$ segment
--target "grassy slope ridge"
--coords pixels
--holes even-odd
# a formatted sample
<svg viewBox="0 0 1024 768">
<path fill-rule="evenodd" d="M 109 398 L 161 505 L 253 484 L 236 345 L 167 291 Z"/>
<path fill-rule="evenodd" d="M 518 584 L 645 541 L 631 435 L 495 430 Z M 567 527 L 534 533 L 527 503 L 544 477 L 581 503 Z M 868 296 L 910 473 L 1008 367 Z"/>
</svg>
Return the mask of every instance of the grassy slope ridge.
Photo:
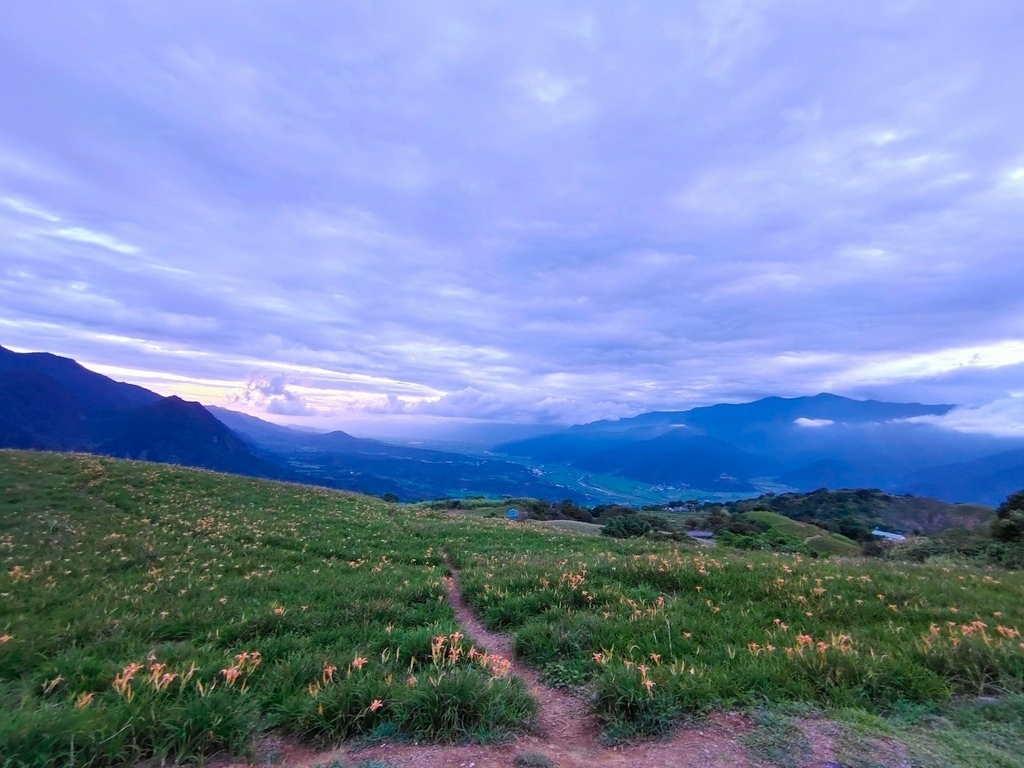
<svg viewBox="0 0 1024 768">
<path fill-rule="evenodd" d="M 65 765 L 125 765 L 147 757 L 192 758 L 225 749 L 242 755 L 258 730 L 278 729 L 324 744 L 354 737 L 411 737 L 436 740 L 485 739 L 529 728 L 535 705 L 519 682 L 502 676 L 501 659 L 472 658 L 444 595 L 442 546 L 462 573 L 463 593 L 490 626 L 514 632 L 517 651 L 556 684 L 587 687 L 610 739 L 662 732 L 685 716 L 716 707 L 755 706 L 767 699 L 876 710 L 970 694 L 1024 690 L 1024 574 L 868 562 L 842 563 L 580 535 L 552 528 L 403 508 L 362 496 L 163 466 L 79 456 L 0 451 L 0 740 L 3 766 Z"/>
<path fill-rule="evenodd" d="M 729 503 L 725 506 L 732 511 L 768 510 L 796 520 L 823 525 L 842 523 L 867 531 L 876 526 L 907 533 L 923 533 L 929 535 L 958 527 L 973 528 L 986 524 L 994 514 L 993 508 L 972 504 L 951 504 L 935 499 L 924 497 L 895 495 L 874 489 L 845 489 L 835 490 L 820 489 L 807 493 L 791 493 L 773 494 Z"/>
<path fill-rule="evenodd" d="M 861 549 L 859 544 L 841 535 L 829 532 L 815 525 L 794 520 L 777 513 L 760 510 L 747 513 L 747 517 L 763 522 L 783 534 L 795 537 L 815 552 L 826 555 L 841 555 L 854 556 L 859 555 Z"/>
</svg>

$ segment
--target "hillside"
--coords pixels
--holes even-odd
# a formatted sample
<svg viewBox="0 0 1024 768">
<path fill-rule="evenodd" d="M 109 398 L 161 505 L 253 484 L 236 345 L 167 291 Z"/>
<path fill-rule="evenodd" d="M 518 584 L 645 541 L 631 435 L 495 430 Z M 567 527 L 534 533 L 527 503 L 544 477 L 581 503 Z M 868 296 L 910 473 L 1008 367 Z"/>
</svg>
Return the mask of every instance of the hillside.
<svg viewBox="0 0 1024 768">
<path fill-rule="evenodd" d="M 722 499 L 718 494 L 733 493 L 732 498 L 768 491 L 790 490 L 807 491 L 819 488 L 876 487 L 893 493 L 926 492 L 950 502 L 998 503 L 1010 490 L 1024 485 L 1024 440 L 977 434 L 967 434 L 916 420 L 924 416 L 943 416 L 955 406 L 854 400 L 825 393 L 810 397 L 785 398 L 771 397 L 748 403 L 715 405 L 682 411 L 645 413 L 632 418 L 574 426 L 552 434 L 497 445 L 496 452 L 564 475 L 596 473 L 651 484 L 653 493 L 663 490 L 675 495 L 668 498 Z M 606 481 L 590 484 L 609 488 Z"/>
<path fill-rule="evenodd" d="M 356 438 L 344 432 L 311 433 L 271 424 L 253 417 L 161 395 L 93 373 L 72 360 L 48 354 L 23 354 L 0 348 L 0 448 L 75 451 L 196 467 L 257 477 L 309 483 L 379 495 L 392 494 L 404 500 L 480 494 L 526 494 L 555 499 L 569 495 L 566 487 L 548 481 L 520 464 L 484 457 L 392 445 L 376 440 Z M 589 499 L 587 493 L 576 493 L 578 498 Z"/>
<path fill-rule="evenodd" d="M 950 568 L 858 561 L 838 563 L 774 554 L 743 554 L 640 540 L 615 540 L 542 526 L 418 511 L 362 496 L 166 466 L 77 455 L 0 451 L 0 745 L 14 766 L 125 766 L 163 760 L 198 760 L 223 751 L 241 758 L 269 731 L 278 743 L 326 747 L 360 737 L 375 743 L 370 754 L 387 762 L 406 748 L 395 741 L 484 741 L 527 733 L 554 701 L 580 708 L 565 739 L 526 737 L 512 743 L 550 755 L 566 768 L 631 764 L 693 765 L 687 745 L 698 731 L 685 729 L 662 746 L 602 747 L 597 734 L 613 742 L 665 733 L 696 717 L 703 732 L 716 732 L 714 709 L 758 711 L 766 699 L 856 712 L 860 722 L 908 702 L 941 706 L 955 693 L 1024 692 L 1024 673 L 1018 631 L 1024 624 L 1024 574 L 957 569 L 955 597 L 949 593 Z M 512 663 L 476 645 L 483 636 L 493 647 L 506 632 L 518 655 Z M 982 728 L 970 734 L 997 754 L 1014 754 L 1015 740 L 996 741 Z M 722 735 L 736 765 L 754 765 L 741 741 Z M 478 765 L 506 765 L 514 752 L 496 746 Z M 435 764 L 467 762 L 460 747 L 433 753 Z M 540 679 L 578 691 L 576 699 L 540 685 Z M 927 748 L 945 754 L 937 741 L 919 733 Z M 997 715 L 1015 721 L 1011 701 Z"/>
<path fill-rule="evenodd" d="M 747 513 L 746 517 L 766 523 L 773 529 L 785 535 L 794 537 L 814 552 L 823 555 L 835 555 L 858 556 L 862 550 L 857 542 L 837 534 L 833 534 L 813 524 L 800 522 L 773 512 L 759 510 Z"/>
<path fill-rule="evenodd" d="M 870 530 L 877 526 L 886 530 L 914 534 L 933 534 L 960 527 L 971 528 L 986 524 L 995 512 L 992 508 L 980 505 L 952 504 L 929 498 L 910 496 L 896 496 L 873 489 L 864 489 L 831 491 L 821 489 L 805 494 L 771 494 L 724 505 L 729 511 L 746 512 L 753 510 L 767 510 L 794 520 L 818 524 L 858 540 L 870 540 Z"/>
</svg>

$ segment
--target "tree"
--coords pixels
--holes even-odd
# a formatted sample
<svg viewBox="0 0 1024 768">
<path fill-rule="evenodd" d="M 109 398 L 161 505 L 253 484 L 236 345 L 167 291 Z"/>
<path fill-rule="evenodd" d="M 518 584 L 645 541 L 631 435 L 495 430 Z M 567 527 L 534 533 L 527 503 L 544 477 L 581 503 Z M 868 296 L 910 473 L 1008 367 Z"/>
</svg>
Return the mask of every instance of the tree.
<svg viewBox="0 0 1024 768">
<path fill-rule="evenodd" d="M 612 518 L 604 525 L 601 531 L 602 535 L 618 538 L 630 538 L 643 536 L 653 529 L 648 521 L 635 516 L 624 515 Z"/>
<path fill-rule="evenodd" d="M 996 516 L 992 521 L 990 530 L 992 537 L 998 540 L 1007 542 L 1011 541 L 1024 540 L 1024 489 L 1011 495 L 996 509 Z"/>
</svg>

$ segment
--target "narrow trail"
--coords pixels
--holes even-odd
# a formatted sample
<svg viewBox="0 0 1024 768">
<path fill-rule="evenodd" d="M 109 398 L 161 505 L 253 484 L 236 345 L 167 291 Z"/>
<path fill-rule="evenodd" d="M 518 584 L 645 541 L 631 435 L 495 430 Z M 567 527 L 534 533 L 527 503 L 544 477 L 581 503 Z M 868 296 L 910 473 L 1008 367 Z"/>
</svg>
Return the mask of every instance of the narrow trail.
<svg viewBox="0 0 1024 768">
<path fill-rule="evenodd" d="M 710 717 L 699 726 L 680 729 L 669 738 L 616 747 L 602 746 L 598 720 L 588 712 L 584 701 L 561 690 L 544 685 L 536 671 L 516 659 L 511 638 L 487 630 L 466 603 L 459 588 L 457 569 L 449 563 L 451 576 L 445 578 L 449 599 L 458 621 L 475 645 L 511 661 L 511 672 L 523 680 L 539 704 L 538 722 L 540 734 L 521 736 L 512 741 L 496 745 L 467 744 L 455 746 L 381 743 L 367 748 L 342 747 L 334 751 L 318 752 L 277 736 L 267 737 L 256 753 L 271 756 L 255 765 L 274 765 L 289 768 L 322 768 L 333 764 L 352 766 L 361 761 L 377 760 L 395 768 L 514 768 L 518 755 L 544 755 L 555 768 L 763 768 L 741 743 L 741 737 L 753 727 L 748 717 L 737 713 L 721 713 Z M 209 768 L 249 768 L 252 764 L 227 761 L 212 761 Z"/>
<path fill-rule="evenodd" d="M 600 726 L 596 718 L 589 713 L 584 702 L 566 692 L 543 684 L 538 673 L 533 669 L 516 659 L 511 637 L 494 633 L 485 628 L 465 602 L 458 584 L 458 571 L 452 567 L 452 575 L 445 580 L 449 595 L 449 599 L 459 623 L 466 629 L 469 636 L 489 653 L 495 653 L 511 661 L 511 672 L 524 681 L 539 705 L 539 722 L 542 738 L 557 743 L 571 743 L 581 747 L 596 748 L 599 743 Z"/>
</svg>

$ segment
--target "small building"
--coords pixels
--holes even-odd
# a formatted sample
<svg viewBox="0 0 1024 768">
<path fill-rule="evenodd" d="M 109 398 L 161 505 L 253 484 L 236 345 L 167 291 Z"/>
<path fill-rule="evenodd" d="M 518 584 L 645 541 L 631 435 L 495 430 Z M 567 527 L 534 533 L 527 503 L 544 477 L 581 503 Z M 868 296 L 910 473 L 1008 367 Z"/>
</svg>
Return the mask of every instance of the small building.
<svg viewBox="0 0 1024 768">
<path fill-rule="evenodd" d="M 906 535 L 883 531 L 876 527 L 876 528 L 871 531 L 872 535 L 886 540 L 897 541 L 902 541 L 906 540 Z"/>
</svg>

